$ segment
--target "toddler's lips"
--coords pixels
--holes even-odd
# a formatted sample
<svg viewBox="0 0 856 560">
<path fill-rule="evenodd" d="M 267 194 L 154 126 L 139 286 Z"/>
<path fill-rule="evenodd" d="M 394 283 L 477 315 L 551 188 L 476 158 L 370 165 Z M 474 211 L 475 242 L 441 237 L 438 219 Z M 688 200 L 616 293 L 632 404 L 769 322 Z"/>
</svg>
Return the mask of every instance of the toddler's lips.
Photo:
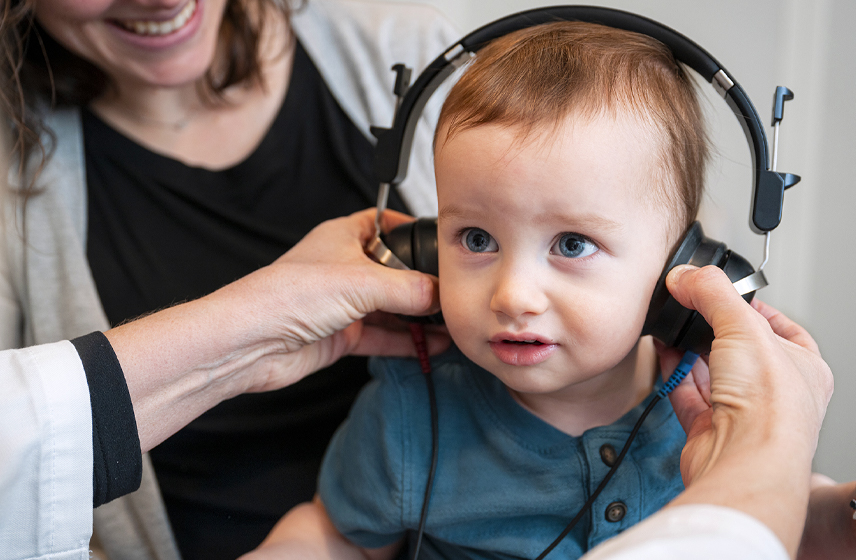
<svg viewBox="0 0 856 560">
<path fill-rule="evenodd" d="M 549 358 L 559 345 L 537 336 L 523 335 L 503 335 L 494 336 L 489 342 L 490 348 L 499 360 L 509 365 L 520 366 L 530 366 L 539 364 Z"/>
</svg>

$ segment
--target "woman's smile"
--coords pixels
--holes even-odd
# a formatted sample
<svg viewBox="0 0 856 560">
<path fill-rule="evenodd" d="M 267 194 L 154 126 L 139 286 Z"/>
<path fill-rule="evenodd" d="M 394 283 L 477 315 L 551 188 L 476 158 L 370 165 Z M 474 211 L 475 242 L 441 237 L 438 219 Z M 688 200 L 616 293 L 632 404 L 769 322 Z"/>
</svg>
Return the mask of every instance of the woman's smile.
<svg viewBox="0 0 856 560">
<path fill-rule="evenodd" d="M 179 12 L 170 19 L 166 20 L 118 19 L 110 21 L 127 30 L 139 35 L 148 35 L 161 36 L 170 34 L 180 30 L 185 27 L 198 8 L 196 0 L 190 0 Z"/>
<path fill-rule="evenodd" d="M 149 88 L 169 88 L 181 86 L 193 86 L 201 80 L 214 63 L 220 29 L 227 0 L 40 0 L 36 5 L 36 17 L 40 23 L 55 40 L 78 56 L 87 60 L 105 72 L 123 96 Z"/>
</svg>

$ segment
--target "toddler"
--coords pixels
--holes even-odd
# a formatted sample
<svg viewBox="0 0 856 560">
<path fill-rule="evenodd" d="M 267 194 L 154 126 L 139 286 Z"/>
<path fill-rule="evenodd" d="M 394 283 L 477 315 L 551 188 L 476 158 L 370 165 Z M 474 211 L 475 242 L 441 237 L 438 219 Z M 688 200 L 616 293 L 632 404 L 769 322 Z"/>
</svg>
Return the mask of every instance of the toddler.
<svg viewBox="0 0 856 560">
<path fill-rule="evenodd" d="M 658 382 L 657 360 L 650 338 L 640 336 L 653 290 L 674 246 L 697 215 L 708 148 L 693 83 L 665 46 L 646 36 L 591 24 L 560 22 L 525 29 L 499 39 L 483 49 L 452 90 L 444 106 L 434 144 L 439 206 L 438 230 L 441 304 L 448 329 L 457 347 L 432 361 L 439 410 L 439 458 L 420 558 L 535 558 L 556 538 L 607 473 Z M 371 558 L 394 558 L 419 523 L 432 449 L 429 407 L 424 377 L 416 360 L 374 360 L 373 376 L 329 446 L 319 481 L 319 498 L 289 514 L 295 557 L 306 557 L 307 541 L 323 542 L 323 554 L 338 558 L 361 552 Z M 647 419 L 619 470 L 589 512 L 549 557 L 574 558 L 661 508 L 683 489 L 678 463 L 685 436 L 668 402 L 662 402 Z"/>
</svg>

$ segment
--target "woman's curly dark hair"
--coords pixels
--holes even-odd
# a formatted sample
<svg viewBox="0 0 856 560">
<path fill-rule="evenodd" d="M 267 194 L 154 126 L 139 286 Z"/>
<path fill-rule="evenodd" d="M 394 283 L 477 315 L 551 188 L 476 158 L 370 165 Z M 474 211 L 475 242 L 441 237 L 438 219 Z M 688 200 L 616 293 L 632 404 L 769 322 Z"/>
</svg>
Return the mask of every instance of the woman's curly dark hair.
<svg viewBox="0 0 856 560">
<path fill-rule="evenodd" d="M 12 159 L 21 177 L 31 158 L 36 158 L 34 167 L 28 170 L 28 180 L 22 182 L 23 191 L 31 189 L 36 176 L 50 156 L 50 142 L 46 145 L 45 138 L 52 139 L 52 134 L 39 114 L 46 107 L 84 106 L 103 94 L 111 84 L 109 76 L 94 65 L 67 50 L 42 29 L 34 16 L 35 0 L 4 0 L 0 22 L 0 44 L 2 72 L 0 76 L 0 114 L 6 115 Z M 287 0 L 228 0 L 220 30 L 220 44 L 226 54 L 226 62 L 214 76 L 210 68 L 205 78 L 205 92 L 213 100 L 218 100 L 226 89 L 232 85 L 262 80 L 259 47 L 266 15 L 272 7 L 288 18 L 292 10 Z"/>
</svg>

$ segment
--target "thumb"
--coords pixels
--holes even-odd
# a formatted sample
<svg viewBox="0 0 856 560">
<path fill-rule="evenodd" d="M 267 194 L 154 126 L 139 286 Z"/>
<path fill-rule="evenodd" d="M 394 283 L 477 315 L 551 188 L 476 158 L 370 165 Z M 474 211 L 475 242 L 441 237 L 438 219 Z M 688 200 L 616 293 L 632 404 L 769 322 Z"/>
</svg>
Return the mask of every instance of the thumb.
<svg viewBox="0 0 856 560">
<path fill-rule="evenodd" d="M 758 315 L 752 307 L 739 295 L 724 272 L 716 266 L 708 266 L 700 268 L 689 265 L 681 265 L 671 270 L 666 279 L 666 285 L 673 297 L 684 307 L 698 311 L 712 327 L 716 337 L 720 338 L 733 328 L 739 329 L 757 323 Z"/>
</svg>

